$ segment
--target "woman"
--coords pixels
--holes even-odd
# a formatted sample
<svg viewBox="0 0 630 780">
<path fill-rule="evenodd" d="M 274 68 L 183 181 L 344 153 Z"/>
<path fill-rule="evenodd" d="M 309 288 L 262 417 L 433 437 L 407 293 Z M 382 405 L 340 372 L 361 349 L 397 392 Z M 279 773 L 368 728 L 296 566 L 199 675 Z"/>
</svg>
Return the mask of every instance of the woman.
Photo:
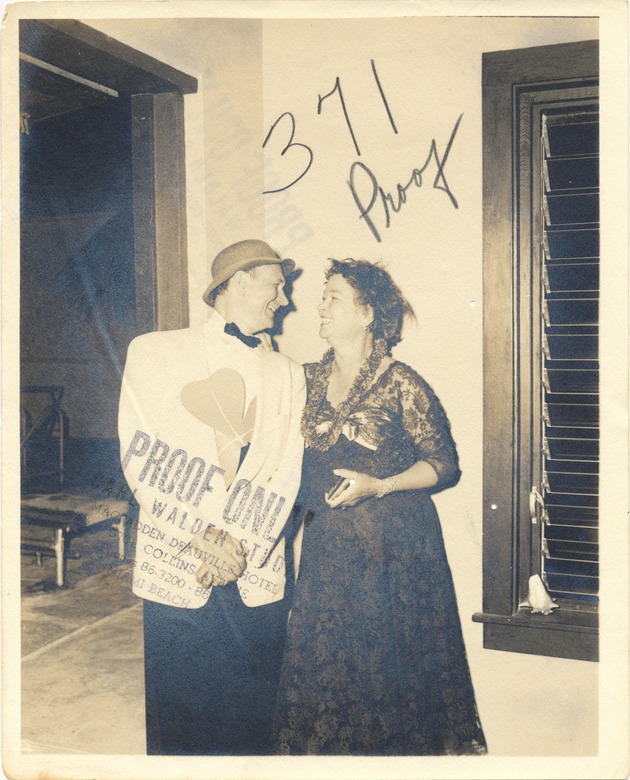
<svg viewBox="0 0 630 780">
<path fill-rule="evenodd" d="M 430 494 L 453 485 L 459 480 L 458 459 L 445 413 L 430 387 L 408 366 L 391 358 L 390 351 L 400 340 L 404 316 L 413 312 L 386 271 L 367 261 L 331 261 L 320 310 L 320 334 L 331 346 L 319 363 L 306 365 L 308 395 L 301 428 L 307 444 L 299 505 L 306 516 L 300 566 L 282 671 L 275 723 L 277 752 L 285 754 L 423 755 L 486 753 L 485 741 L 477 715 L 451 578 L 438 519 Z"/>
</svg>

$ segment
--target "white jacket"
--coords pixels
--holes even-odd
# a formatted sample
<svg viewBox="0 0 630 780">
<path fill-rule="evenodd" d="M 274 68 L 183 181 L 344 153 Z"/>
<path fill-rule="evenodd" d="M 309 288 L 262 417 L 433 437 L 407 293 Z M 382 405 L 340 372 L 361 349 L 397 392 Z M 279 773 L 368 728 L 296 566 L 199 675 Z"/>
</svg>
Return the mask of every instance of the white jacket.
<svg viewBox="0 0 630 780">
<path fill-rule="evenodd" d="M 305 381 L 302 367 L 281 354 L 250 348 L 223 332 L 224 322 L 215 311 L 204 325 L 179 330 L 148 333 L 131 341 L 123 378 L 119 411 L 119 432 L 123 470 L 140 508 L 134 572 L 134 593 L 143 598 L 179 607 L 194 608 L 204 605 L 211 591 L 198 585 L 195 576 L 200 553 L 186 544 L 210 524 L 245 542 L 249 551 L 247 571 L 237 580 L 242 599 L 249 607 L 279 601 L 285 593 L 284 538 L 278 541 L 293 506 L 300 479 L 303 445 L 299 424 L 305 399 Z M 252 384 L 257 392 L 254 426 L 249 450 L 228 490 L 223 475 L 226 462 L 225 438 L 206 419 L 205 398 L 210 398 L 216 377 L 223 393 L 237 397 L 244 381 L 249 395 Z M 190 404 L 191 387 L 195 388 L 196 408 Z"/>
</svg>

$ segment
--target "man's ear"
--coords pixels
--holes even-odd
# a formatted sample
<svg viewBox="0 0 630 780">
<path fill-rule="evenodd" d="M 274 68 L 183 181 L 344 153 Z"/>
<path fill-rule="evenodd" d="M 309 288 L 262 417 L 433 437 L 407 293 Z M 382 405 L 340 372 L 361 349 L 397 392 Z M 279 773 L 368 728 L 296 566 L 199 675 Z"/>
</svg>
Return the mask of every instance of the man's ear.
<svg viewBox="0 0 630 780">
<path fill-rule="evenodd" d="M 231 277 L 230 282 L 230 286 L 237 295 L 244 296 L 247 291 L 247 284 L 248 276 L 243 270 L 239 270 Z"/>
</svg>

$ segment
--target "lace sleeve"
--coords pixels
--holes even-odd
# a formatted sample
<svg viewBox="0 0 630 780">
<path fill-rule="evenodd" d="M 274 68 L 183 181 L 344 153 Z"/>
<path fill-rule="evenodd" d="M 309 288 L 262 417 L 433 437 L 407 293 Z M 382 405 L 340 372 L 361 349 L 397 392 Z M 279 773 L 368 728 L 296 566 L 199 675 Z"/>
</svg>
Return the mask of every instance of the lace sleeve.
<svg viewBox="0 0 630 780">
<path fill-rule="evenodd" d="M 402 365 L 396 372 L 398 394 L 404 428 L 415 444 L 420 460 L 428 462 L 435 470 L 438 476 L 438 484 L 434 490 L 442 490 L 457 483 L 461 475 L 456 447 L 451 434 L 448 418 L 439 400 L 429 385 L 409 367 Z"/>
</svg>

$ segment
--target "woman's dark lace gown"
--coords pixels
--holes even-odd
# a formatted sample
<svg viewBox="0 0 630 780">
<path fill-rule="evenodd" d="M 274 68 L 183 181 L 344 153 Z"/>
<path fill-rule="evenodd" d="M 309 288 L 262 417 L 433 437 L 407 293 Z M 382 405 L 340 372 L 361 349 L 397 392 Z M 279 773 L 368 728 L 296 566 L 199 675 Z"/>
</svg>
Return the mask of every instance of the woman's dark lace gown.
<svg viewBox="0 0 630 780">
<path fill-rule="evenodd" d="M 408 366 L 398 361 L 390 365 L 351 412 L 337 443 L 324 453 L 310 448 L 306 450 L 301 493 L 298 498 L 302 517 L 307 514 L 299 574 L 290 622 L 275 719 L 276 752 L 283 754 L 426 755 L 485 753 L 485 742 L 476 709 L 451 577 L 439 521 L 430 493 L 454 485 L 459 478 L 457 454 L 444 410 L 429 386 Z M 383 478 L 403 471 L 420 459 L 431 463 L 440 478 L 434 490 L 399 491 L 343 510 L 329 508 L 323 497 L 336 481 L 333 468 L 348 468 Z M 322 422 L 331 417 L 334 411 L 326 399 L 320 408 Z M 306 365 L 307 381 L 312 386 L 314 365 Z"/>
</svg>

